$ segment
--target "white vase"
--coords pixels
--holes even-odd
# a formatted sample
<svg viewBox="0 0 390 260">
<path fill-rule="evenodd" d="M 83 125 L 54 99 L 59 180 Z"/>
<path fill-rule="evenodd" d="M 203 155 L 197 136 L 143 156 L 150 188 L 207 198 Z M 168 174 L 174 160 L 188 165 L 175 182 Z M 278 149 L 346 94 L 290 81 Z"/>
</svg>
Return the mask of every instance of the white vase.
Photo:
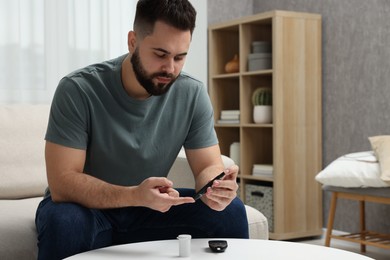
<svg viewBox="0 0 390 260">
<path fill-rule="evenodd" d="M 255 123 L 271 123 L 272 121 L 272 106 L 268 106 L 260 105 L 258 106 L 254 106 L 253 113 L 253 119 Z"/>
<path fill-rule="evenodd" d="M 238 142 L 233 142 L 230 146 L 230 155 L 229 153 L 230 158 L 234 161 L 236 165 L 240 166 L 240 143 Z"/>
</svg>

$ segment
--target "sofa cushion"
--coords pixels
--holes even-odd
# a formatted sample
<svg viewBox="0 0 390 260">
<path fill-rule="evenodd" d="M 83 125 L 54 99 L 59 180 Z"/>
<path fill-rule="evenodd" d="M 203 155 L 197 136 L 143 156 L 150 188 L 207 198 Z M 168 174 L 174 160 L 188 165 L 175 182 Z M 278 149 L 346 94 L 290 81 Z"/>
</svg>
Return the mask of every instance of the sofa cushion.
<svg viewBox="0 0 390 260">
<path fill-rule="evenodd" d="M 16 200 L 0 200 L 0 206 L 1 210 L 0 219 L 0 257 L 2 260 L 25 259 L 37 259 L 37 235 L 35 225 L 35 213 L 38 205 L 42 198 L 40 197 Z"/>
<path fill-rule="evenodd" d="M 39 196 L 43 194 L 47 184 L 44 157 L 44 137 L 47 125 L 49 110 L 49 105 L 0 105 L 0 199 L 15 199 Z"/>
<path fill-rule="evenodd" d="M 388 183 L 390 186 L 390 135 L 385 135 L 383 136 L 377 136 L 369 137 L 369 140 L 371 144 L 373 150 L 379 162 L 381 171 L 380 178 L 384 181 Z"/>
</svg>

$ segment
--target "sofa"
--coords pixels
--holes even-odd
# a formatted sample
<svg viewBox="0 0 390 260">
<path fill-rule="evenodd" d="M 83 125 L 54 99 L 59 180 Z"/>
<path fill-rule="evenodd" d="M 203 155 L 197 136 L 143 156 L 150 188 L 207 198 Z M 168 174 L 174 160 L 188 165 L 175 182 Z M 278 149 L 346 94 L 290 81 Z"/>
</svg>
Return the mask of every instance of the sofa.
<svg viewBox="0 0 390 260">
<path fill-rule="evenodd" d="M 14 260 L 31 259 L 37 259 L 37 241 L 35 225 L 35 213 L 37 206 L 41 200 L 47 184 L 44 159 L 44 138 L 49 112 L 49 105 L 31 105 L 16 104 L 12 105 L 0 105 L 0 210 L 0 259 L 5 260 L 10 259 Z M 169 178 L 174 182 L 176 187 L 193 187 L 194 183 L 184 152 L 180 153 L 169 174 Z M 251 239 L 268 239 L 268 223 L 263 214 L 253 208 L 246 206 Z M 234 162 L 230 158 L 223 156 L 224 163 L 228 166 Z"/>
</svg>

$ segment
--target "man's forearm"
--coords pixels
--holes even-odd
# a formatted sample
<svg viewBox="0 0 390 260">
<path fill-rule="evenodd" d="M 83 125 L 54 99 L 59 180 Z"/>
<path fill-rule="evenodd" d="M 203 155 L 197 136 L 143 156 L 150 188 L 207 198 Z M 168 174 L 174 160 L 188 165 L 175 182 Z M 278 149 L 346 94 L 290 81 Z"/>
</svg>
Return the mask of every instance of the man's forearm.
<svg viewBox="0 0 390 260">
<path fill-rule="evenodd" d="M 50 186 L 51 195 L 54 202 L 74 202 L 89 208 L 96 208 L 100 209 L 132 206 L 136 206 L 135 191 L 135 187 L 128 187 L 110 184 L 87 174 L 74 172 L 70 172 L 62 174 L 61 178 L 58 178 L 57 183 L 53 183 Z"/>
</svg>

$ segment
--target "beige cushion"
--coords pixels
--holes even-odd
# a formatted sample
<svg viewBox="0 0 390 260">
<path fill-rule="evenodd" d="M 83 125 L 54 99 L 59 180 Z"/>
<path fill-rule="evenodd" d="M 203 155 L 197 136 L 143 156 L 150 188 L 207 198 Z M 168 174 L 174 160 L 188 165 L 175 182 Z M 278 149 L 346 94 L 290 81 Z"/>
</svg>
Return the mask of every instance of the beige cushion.
<svg viewBox="0 0 390 260">
<path fill-rule="evenodd" d="M 44 157 L 44 137 L 47 125 L 49 110 L 49 105 L 0 105 L 0 199 L 12 199 L 32 197 L 42 195 L 47 184 L 46 177 Z"/>
<path fill-rule="evenodd" d="M 0 200 L 0 206 L 1 210 L 0 219 L 0 259 L 4 260 L 25 259 L 37 259 L 37 235 L 35 225 L 35 213 L 38 205 L 42 198 L 40 197 L 16 200 Z"/>
<path fill-rule="evenodd" d="M 390 135 L 383 135 L 381 136 L 377 136 L 369 137 L 369 140 L 371 144 L 373 150 L 379 162 L 381 171 L 380 176 L 381 179 L 387 183 L 390 184 Z"/>
</svg>

